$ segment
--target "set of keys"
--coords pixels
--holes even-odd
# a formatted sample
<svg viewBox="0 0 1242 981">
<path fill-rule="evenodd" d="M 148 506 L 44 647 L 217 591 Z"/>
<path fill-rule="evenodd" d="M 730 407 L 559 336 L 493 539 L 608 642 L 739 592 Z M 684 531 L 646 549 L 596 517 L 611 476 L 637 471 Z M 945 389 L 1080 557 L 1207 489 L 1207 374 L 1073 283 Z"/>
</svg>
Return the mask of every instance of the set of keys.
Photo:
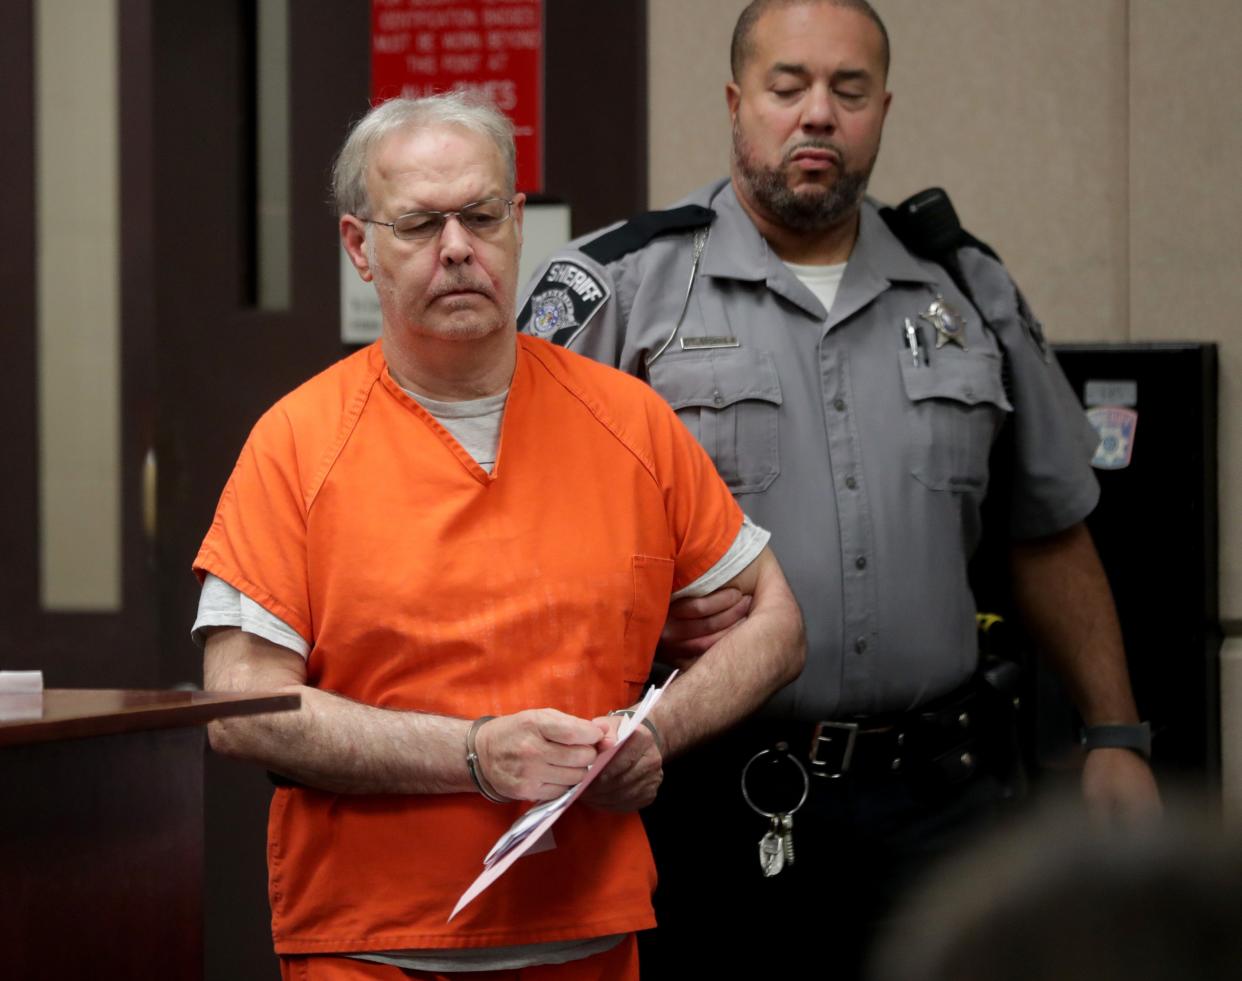
<svg viewBox="0 0 1242 981">
<path fill-rule="evenodd" d="M 758 814 L 769 819 L 769 829 L 760 840 L 758 846 L 760 866 L 765 877 L 774 877 L 796 861 L 793 840 L 793 816 L 804 804 L 809 793 L 809 779 L 806 769 L 796 757 L 789 753 L 787 744 L 782 742 L 769 749 L 762 750 L 748 761 L 742 772 L 741 784 L 743 796 L 749 806 Z M 801 779 L 801 795 L 793 806 L 786 809 L 765 810 L 756 803 L 748 784 L 748 777 L 754 764 L 769 757 L 766 763 L 779 765 L 786 760 L 795 767 Z"/>
<path fill-rule="evenodd" d="M 770 819 L 771 828 L 759 842 L 759 860 L 765 878 L 778 875 L 787 865 L 792 866 L 795 861 L 795 856 L 792 835 L 793 820 L 792 814 L 773 814 Z"/>
</svg>

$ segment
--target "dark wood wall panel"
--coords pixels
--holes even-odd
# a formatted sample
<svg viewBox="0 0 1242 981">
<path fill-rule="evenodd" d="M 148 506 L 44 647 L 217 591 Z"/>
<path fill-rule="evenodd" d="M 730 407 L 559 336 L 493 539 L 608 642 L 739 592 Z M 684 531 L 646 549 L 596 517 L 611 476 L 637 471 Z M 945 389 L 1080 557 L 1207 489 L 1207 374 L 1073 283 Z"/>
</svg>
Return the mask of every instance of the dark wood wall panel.
<svg viewBox="0 0 1242 981">
<path fill-rule="evenodd" d="M 572 205 L 572 232 L 575 236 L 647 209 L 647 21 L 645 0 L 545 0 L 545 115 L 546 193 Z"/>
<path fill-rule="evenodd" d="M 4 146 L 0 177 L 0 211 L 9 234 L 0 235 L 0 339 L 4 344 L 0 363 L 0 416 L 3 426 L 7 478 L 0 482 L 0 655 L 7 667 L 37 668 L 43 666 L 28 659 L 32 612 L 38 605 L 37 526 L 31 518 L 37 513 L 37 434 L 33 424 L 37 411 L 36 387 L 35 280 L 36 275 L 34 142 L 35 138 L 33 20 L 30 0 L 14 0 L 0 5 L 0 61 L 4 66 L 4 80 L 0 87 L 0 146 Z"/>
<path fill-rule="evenodd" d="M 123 617 L 111 620 L 115 641 L 107 648 L 89 650 L 92 680 L 74 683 L 94 687 L 157 687 L 165 676 L 158 646 L 158 570 L 155 544 L 143 532 L 143 464 L 148 451 L 156 446 L 156 280 L 161 264 L 155 248 L 154 176 L 157 153 L 154 136 L 153 95 L 157 85 L 153 73 L 152 0 L 121 0 L 119 34 L 121 245 L 121 357 L 122 467 Z M 118 677 L 109 662 L 130 659 L 126 677 Z M 196 674 L 181 674 L 175 682 L 194 681 Z"/>
<path fill-rule="evenodd" d="M 150 384 L 154 295 L 149 194 L 152 155 L 149 111 L 143 100 L 151 88 L 147 9 L 151 0 L 123 0 L 119 14 L 122 231 L 121 236 L 121 489 L 122 609 L 117 613 L 44 612 L 40 602 L 40 542 L 38 433 L 37 286 L 38 269 L 35 27 L 32 0 L 15 0 L 0 5 L 0 56 L 6 69 L 0 95 L 0 209 L 9 233 L 0 239 L 0 333 L 4 346 L 0 367 L 0 417 L 3 422 L 6 477 L 0 484 L 0 663 L 6 668 L 43 669 L 49 686 L 153 686 L 159 674 L 155 644 L 154 565 L 141 534 L 141 466 L 154 413 Z"/>
</svg>

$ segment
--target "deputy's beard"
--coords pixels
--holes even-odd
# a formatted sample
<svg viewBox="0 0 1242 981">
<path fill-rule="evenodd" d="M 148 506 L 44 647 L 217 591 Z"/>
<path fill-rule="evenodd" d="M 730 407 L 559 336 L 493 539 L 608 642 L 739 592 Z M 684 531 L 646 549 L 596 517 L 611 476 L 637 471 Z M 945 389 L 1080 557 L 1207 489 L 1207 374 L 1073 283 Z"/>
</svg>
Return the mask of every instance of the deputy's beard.
<svg viewBox="0 0 1242 981">
<path fill-rule="evenodd" d="M 754 162 L 754 156 L 748 143 L 735 123 L 733 130 L 733 155 L 736 171 L 752 202 L 781 224 L 795 231 L 806 232 L 824 231 L 853 216 L 862 202 L 874 162 L 874 157 L 862 170 L 852 170 L 842 148 L 828 140 L 808 139 L 790 149 L 778 167 L 770 168 Z M 792 166 L 792 153 L 805 148 L 827 149 L 837 154 L 840 164 L 840 174 L 829 186 L 805 186 L 797 192 L 787 184 L 787 169 Z"/>
</svg>

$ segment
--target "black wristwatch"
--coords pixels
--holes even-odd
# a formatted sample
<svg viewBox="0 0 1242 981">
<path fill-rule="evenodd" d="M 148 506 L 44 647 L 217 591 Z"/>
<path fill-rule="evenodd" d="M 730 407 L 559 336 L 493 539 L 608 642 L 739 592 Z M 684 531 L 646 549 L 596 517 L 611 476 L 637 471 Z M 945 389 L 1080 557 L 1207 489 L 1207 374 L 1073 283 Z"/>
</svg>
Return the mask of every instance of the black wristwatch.
<svg viewBox="0 0 1242 981">
<path fill-rule="evenodd" d="M 1151 729 L 1148 721 L 1136 724 L 1112 724 L 1084 726 L 1081 733 L 1081 742 L 1086 751 L 1101 748 L 1122 748 L 1131 750 L 1149 762 L 1151 758 Z"/>
</svg>

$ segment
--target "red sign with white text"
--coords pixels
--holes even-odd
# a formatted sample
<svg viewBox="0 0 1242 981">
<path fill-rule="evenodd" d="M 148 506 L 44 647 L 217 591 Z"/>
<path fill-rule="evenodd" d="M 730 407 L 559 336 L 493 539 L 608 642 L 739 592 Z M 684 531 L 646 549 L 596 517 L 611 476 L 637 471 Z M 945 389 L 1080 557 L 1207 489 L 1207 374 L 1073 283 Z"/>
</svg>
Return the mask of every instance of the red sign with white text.
<svg viewBox="0 0 1242 981">
<path fill-rule="evenodd" d="M 542 0 L 372 0 L 372 67 L 371 100 L 374 105 L 396 96 L 416 97 L 456 89 L 482 90 L 514 123 L 517 154 L 517 191 L 536 192 L 542 191 L 543 71 Z"/>
</svg>

